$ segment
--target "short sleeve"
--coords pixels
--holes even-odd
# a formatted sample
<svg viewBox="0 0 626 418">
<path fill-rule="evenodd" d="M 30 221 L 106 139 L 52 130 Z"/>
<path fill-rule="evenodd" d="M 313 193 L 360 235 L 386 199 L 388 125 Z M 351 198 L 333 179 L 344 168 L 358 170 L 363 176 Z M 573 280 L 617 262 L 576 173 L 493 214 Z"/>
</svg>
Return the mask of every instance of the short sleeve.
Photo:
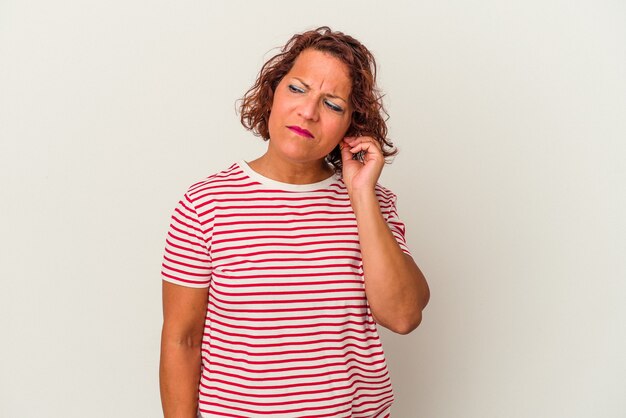
<svg viewBox="0 0 626 418">
<path fill-rule="evenodd" d="M 166 239 L 161 274 L 163 280 L 180 285 L 197 288 L 208 287 L 210 283 L 212 274 L 212 264 L 209 250 L 210 245 L 201 223 L 197 212 L 191 199 L 186 193 L 174 209 Z"/>
<path fill-rule="evenodd" d="M 381 209 L 388 225 L 391 231 L 403 252 L 411 256 L 412 255 L 407 245 L 405 236 L 406 230 L 404 222 L 400 218 L 397 211 L 397 196 L 393 193 L 387 190 L 386 196 L 381 199 Z"/>
</svg>

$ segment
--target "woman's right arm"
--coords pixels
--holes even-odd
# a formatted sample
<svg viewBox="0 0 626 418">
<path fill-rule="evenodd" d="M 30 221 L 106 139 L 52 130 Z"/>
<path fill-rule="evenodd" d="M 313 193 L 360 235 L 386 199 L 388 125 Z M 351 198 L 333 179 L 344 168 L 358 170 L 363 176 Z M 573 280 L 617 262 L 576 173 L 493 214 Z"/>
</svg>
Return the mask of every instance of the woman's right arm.
<svg viewBox="0 0 626 418">
<path fill-rule="evenodd" d="M 201 362 L 201 345 L 205 322 L 208 288 L 194 288 L 182 286 L 163 281 L 163 311 L 164 319 L 161 339 L 160 376 L 160 389 L 162 405 L 165 418 L 196 418 L 198 407 L 198 390 L 200 378 Z"/>
</svg>

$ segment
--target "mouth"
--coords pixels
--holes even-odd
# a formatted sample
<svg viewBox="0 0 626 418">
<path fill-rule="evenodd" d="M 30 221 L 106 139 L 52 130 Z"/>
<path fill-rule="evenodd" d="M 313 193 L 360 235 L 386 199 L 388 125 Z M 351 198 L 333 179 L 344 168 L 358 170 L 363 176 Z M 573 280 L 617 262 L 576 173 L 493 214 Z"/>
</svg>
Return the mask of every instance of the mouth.
<svg viewBox="0 0 626 418">
<path fill-rule="evenodd" d="M 298 126 L 287 126 L 287 128 L 299 135 L 305 137 L 310 138 L 314 138 L 313 134 L 311 133 L 307 130 Z"/>
</svg>

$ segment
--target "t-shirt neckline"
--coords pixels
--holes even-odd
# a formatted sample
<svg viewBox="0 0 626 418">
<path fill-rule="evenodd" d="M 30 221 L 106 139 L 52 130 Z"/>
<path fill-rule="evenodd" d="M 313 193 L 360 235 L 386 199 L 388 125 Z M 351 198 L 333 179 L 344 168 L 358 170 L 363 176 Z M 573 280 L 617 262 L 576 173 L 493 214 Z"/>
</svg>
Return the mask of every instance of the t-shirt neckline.
<svg viewBox="0 0 626 418">
<path fill-rule="evenodd" d="M 244 173 L 251 179 L 260 183 L 265 186 L 286 191 L 311 191 L 325 189 L 338 180 L 338 175 L 334 174 L 323 180 L 318 182 L 306 184 L 294 184 L 282 182 L 268 178 L 258 173 L 251 168 L 246 161 L 242 159 L 237 163 Z"/>
</svg>

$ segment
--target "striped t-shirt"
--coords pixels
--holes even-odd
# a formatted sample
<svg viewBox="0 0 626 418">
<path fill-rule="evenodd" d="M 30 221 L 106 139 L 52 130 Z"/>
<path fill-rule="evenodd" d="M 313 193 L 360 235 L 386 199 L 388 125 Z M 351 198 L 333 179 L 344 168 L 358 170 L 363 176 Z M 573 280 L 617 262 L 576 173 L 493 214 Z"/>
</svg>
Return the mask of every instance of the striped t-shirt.
<svg viewBox="0 0 626 418">
<path fill-rule="evenodd" d="M 162 279 L 186 287 L 209 287 L 202 351 L 202 369 L 199 390 L 199 411 L 202 417 L 360 417 L 387 418 L 394 396 L 381 342 L 366 299 L 356 219 L 345 185 L 339 175 L 311 184 L 294 185 L 271 180 L 252 170 L 244 160 L 189 187 L 174 211 L 166 242 L 162 271 Z M 378 184 L 376 190 L 382 213 L 402 250 L 409 255 L 404 236 L 404 225 L 396 213 L 396 195 Z"/>
</svg>

